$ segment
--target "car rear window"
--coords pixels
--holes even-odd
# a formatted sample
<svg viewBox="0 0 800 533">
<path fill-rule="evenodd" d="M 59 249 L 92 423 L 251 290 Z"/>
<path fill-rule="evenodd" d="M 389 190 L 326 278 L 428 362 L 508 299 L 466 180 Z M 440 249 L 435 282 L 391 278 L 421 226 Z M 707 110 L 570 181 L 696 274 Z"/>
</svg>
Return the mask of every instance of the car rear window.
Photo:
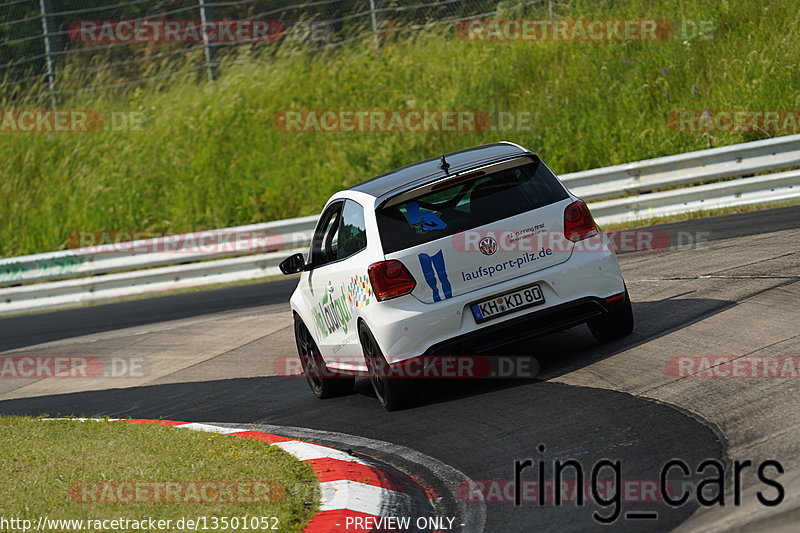
<svg viewBox="0 0 800 533">
<path fill-rule="evenodd" d="M 387 254 L 415 246 L 513 216 L 566 199 L 569 194 L 547 167 L 538 160 L 530 163 L 503 170 L 423 194 L 378 210 L 377 220 L 384 251 Z"/>
</svg>

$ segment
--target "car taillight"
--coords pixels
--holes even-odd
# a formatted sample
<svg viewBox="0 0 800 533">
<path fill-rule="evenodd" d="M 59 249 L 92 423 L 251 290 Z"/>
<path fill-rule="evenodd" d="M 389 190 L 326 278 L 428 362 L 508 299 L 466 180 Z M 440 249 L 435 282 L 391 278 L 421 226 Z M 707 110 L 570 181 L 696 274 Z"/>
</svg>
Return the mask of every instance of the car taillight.
<svg viewBox="0 0 800 533">
<path fill-rule="evenodd" d="M 414 289 L 416 285 L 416 281 L 411 274 L 401 262 L 397 260 L 389 260 L 375 263 L 370 266 L 368 271 L 373 291 L 378 301 L 384 301 L 411 293 Z"/>
<path fill-rule="evenodd" d="M 573 242 L 577 242 L 597 235 L 599 232 L 588 207 L 583 201 L 576 201 L 566 207 L 564 214 L 564 233 L 567 239 Z"/>
</svg>

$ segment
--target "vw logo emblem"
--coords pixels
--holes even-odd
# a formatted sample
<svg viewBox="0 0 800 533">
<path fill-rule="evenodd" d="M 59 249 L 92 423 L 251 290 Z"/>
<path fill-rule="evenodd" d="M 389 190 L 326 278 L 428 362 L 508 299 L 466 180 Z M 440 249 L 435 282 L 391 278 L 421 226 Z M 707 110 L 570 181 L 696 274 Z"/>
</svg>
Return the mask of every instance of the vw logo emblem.
<svg viewBox="0 0 800 533">
<path fill-rule="evenodd" d="M 479 251 L 483 254 L 489 256 L 497 252 L 498 246 L 497 242 L 494 238 L 490 237 L 484 237 L 479 243 Z"/>
</svg>

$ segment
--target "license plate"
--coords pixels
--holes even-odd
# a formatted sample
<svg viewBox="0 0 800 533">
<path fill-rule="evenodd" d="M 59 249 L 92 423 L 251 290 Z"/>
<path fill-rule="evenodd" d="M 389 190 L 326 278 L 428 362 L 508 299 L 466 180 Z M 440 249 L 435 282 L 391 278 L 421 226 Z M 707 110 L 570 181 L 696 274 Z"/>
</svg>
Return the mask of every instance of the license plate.
<svg viewBox="0 0 800 533">
<path fill-rule="evenodd" d="M 545 300 L 539 285 L 537 284 L 496 296 L 492 298 L 472 304 L 471 309 L 474 317 L 477 323 L 483 322 L 488 320 L 532 306 L 543 304 Z"/>
</svg>

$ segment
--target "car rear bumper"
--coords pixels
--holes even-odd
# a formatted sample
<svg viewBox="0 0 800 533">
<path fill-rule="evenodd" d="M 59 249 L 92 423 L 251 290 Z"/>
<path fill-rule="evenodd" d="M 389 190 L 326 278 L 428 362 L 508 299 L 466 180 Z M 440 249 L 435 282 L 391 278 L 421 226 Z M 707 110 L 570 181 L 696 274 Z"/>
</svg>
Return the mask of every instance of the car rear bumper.
<svg viewBox="0 0 800 533">
<path fill-rule="evenodd" d="M 567 328 L 584 322 L 610 309 L 619 302 L 605 302 L 606 299 L 624 292 L 624 282 L 613 252 L 576 253 L 566 262 L 500 283 L 431 304 L 422 302 L 410 296 L 402 297 L 368 308 L 364 318 L 390 365 L 423 355 L 475 354 L 509 344 L 528 337 Z M 534 283 L 538 283 L 545 298 L 544 304 L 519 311 L 478 324 L 470 311 L 470 304 Z"/>
<path fill-rule="evenodd" d="M 446 340 L 430 347 L 424 355 L 428 356 L 451 355 L 479 355 L 490 352 L 535 336 L 566 329 L 584 322 L 620 307 L 625 300 L 621 298 L 608 302 L 601 298 L 588 297 L 557 305 L 547 309 L 532 312 L 505 322 L 492 323 L 486 327 Z"/>
</svg>

